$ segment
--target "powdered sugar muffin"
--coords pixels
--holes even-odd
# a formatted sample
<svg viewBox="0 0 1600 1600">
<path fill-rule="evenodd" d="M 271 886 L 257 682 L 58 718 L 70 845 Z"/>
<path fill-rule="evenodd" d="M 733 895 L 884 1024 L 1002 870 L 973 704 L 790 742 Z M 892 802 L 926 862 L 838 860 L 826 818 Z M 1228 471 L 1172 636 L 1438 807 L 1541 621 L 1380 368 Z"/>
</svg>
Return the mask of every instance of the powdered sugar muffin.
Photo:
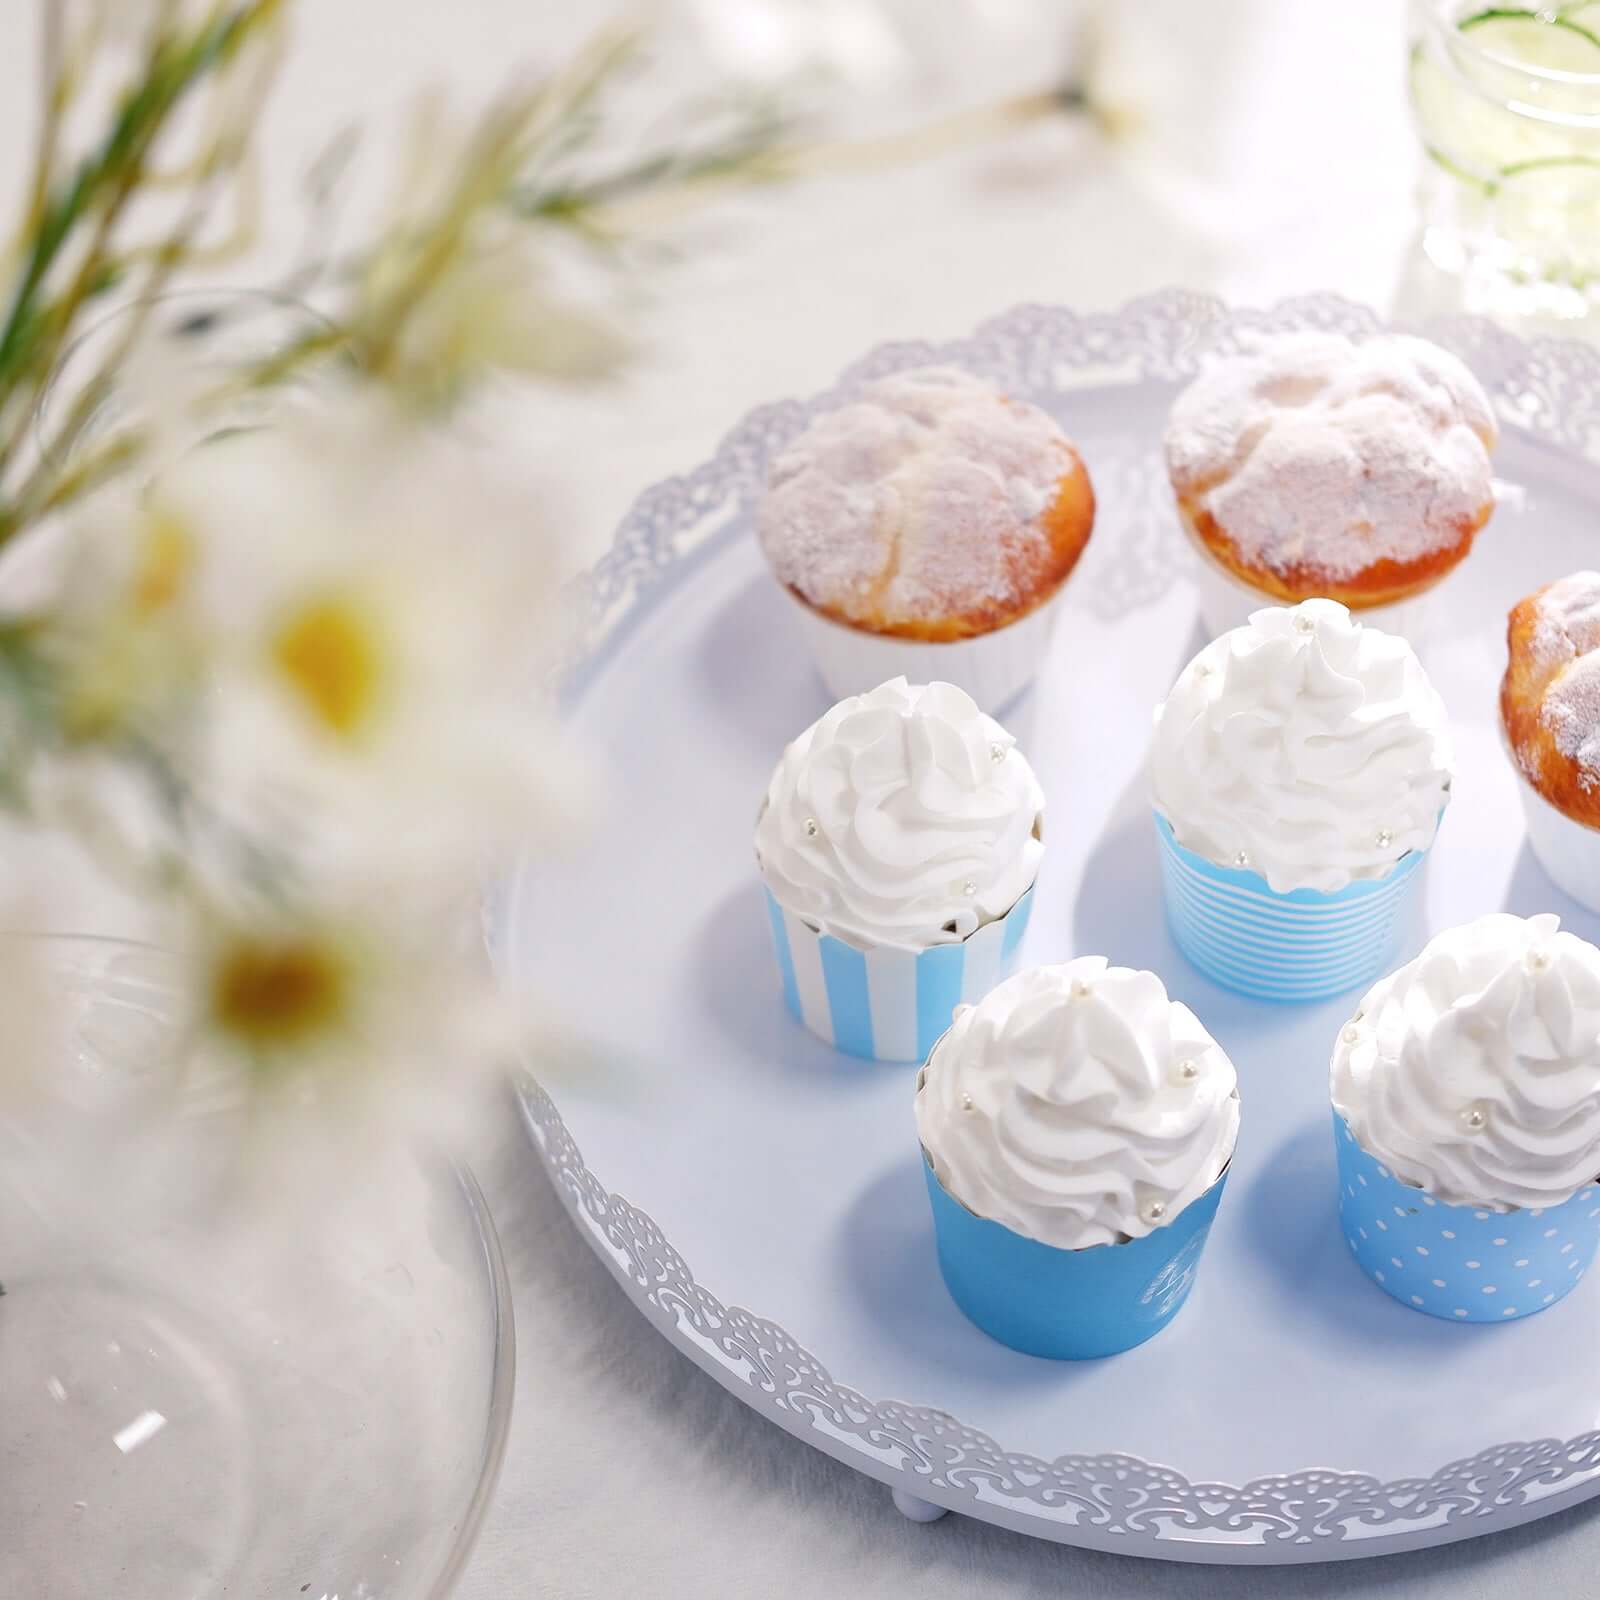
<svg viewBox="0 0 1600 1600">
<path fill-rule="evenodd" d="M 1264 597 L 1287 602 L 1329 597 L 1358 612 L 1410 600 L 1437 583 L 1465 557 L 1493 510 L 1490 458 L 1498 434 L 1488 396 L 1463 364 L 1441 348 L 1416 337 L 1386 334 L 1357 343 L 1341 335 L 1310 332 L 1277 337 L 1211 368 L 1178 397 L 1165 439 L 1167 460 L 1181 518 L 1205 558 L 1213 592 L 1220 577 L 1232 608 L 1205 617 L 1215 632 L 1237 625 Z"/>
<path fill-rule="evenodd" d="M 1051 605 L 1079 559 L 1092 530 L 1095 502 L 1086 469 L 1069 439 L 1046 413 L 954 368 L 930 366 L 872 383 L 856 400 L 818 417 L 775 463 L 759 516 L 759 535 L 770 565 L 805 617 L 824 677 L 837 696 L 863 692 L 892 675 L 955 683 L 990 710 L 1021 688 L 1033 674 L 1048 638 Z"/>
<path fill-rule="evenodd" d="M 1531 846 L 1548 873 L 1562 889 L 1590 908 L 1600 910 L 1600 572 L 1582 571 L 1548 585 L 1519 602 L 1509 614 L 1508 663 L 1501 690 L 1501 716 L 1509 748 L 1521 778 Z"/>
</svg>

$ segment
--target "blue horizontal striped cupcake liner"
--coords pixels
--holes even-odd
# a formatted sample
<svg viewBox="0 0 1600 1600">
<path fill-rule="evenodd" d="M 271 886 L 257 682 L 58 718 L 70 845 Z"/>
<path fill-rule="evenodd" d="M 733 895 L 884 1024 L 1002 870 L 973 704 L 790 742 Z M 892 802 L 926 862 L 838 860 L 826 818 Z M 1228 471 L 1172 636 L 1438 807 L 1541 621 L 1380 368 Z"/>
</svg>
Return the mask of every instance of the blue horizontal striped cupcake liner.
<svg viewBox="0 0 1600 1600">
<path fill-rule="evenodd" d="M 932 1209 L 940 1272 L 956 1305 L 980 1330 L 1019 1352 L 1054 1359 L 1091 1359 L 1116 1354 L 1144 1343 L 1166 1326 L 1186 1302 L 1226 1183 L 1227 1169 L 1206 1192 L 1164 1225 L 1133 1241 L 1072 1250 L 1049 1246 L 971 1212 L 942 1186 L 924 1155 L 924 1171 Z"/>
<path fill-rule="evenodd" d="M 948 1027 L 957 1004 L 975 1004 L 1007 974 L 1031 914 L 1033 890 L 1031 886 L 1005 916 L 981 926 L 963 941 L 916 951 L 884 946 L 864 950 L 816 929 L 766 891 L 771 930 L 787 1007 L 812 1033 L 847 1054 L 881 1061 L 921 1062 Z"/>
<path fill-rule="evenodd" d="M 1338 1165 L 1340 1225 L 1356 1262 L 1376 1285 L 1405 1306 L 1448 1322 L 1495 1323 L 1519 1320 L 1557 1304 L 1584 1277 L 1600 1248 L 1600 1184 L 1589 1185 L 1561 1205 L 1504 1212 L 1444 1203 L 1404 1183 L 1362 1147 L 1341 1114 L 1333 1112 Z"/>
<path fill-rule="evenodd" d="M 1289 1002 L 1310 1001 L 1369 986 L 1392 967 L 1413 912 L 1427 851 L 1410 851 L 1382 879 L 1357 881 L 1333 894 L 1303 888 L 1280 895 L 1257 872 L 1219 866 L 1179 844 L 1166 818 L 1156 814 L 1168 922 L 1175 941 L 1186 958 L 1213 982 L 1253 998 Z"/>
</svg>

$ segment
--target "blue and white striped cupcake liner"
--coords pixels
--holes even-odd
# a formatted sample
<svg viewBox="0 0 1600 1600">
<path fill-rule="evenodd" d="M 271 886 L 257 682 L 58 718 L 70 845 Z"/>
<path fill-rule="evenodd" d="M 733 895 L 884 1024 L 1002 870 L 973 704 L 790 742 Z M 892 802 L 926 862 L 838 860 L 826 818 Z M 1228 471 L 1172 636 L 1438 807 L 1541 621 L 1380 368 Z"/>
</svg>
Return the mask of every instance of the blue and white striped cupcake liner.
<svg viewBox="0 0 1600 1600">
<path fill-rule="evenodd" d="M 1427 851 L 1411 851 L 1382 879 L 1356 881 L 1335 894 L 1303 889 L 1280 895 L 1256 872 L 1221 867 L 1179 844 L 1167 819 L 1156 814 L 1168 921 L 1178 948 L 1195 967 L 1218 984 L 1253 998 L 1290 1002 L 1309 1001 L 1368 986 L 1390 969 L 1404 936 L 1419 886 Z"/>
<path fill-rule="evenodd" d="M 1339 1217 L 1346 1241 L 1359 1266 L 1376 1285 L 1405 1306 L 1446 1321 L 1496 1323 L 1518 1320 L 1553 1306 L 1582 1280 L 1600 1248 L 1600 1185 L 1589 1185 L 1561 1205 L 1504 1212 L 1444 1203 L 1405 1184 L 1361 1146 L 1343 1117 L 1335 1110 L 1334 1123 L 1339 1175 Z"/>
<path fill-rule="evenodd" d="M 847 1054 L 881 1061 L 922 1061 L 949 1026 L 956 1005 L 976 1003 L 1007 974 L 1030 917 L 1033 892 L 1031 886 L 1005 916 L 982 926 L 962 942 L 913 951 L 888 946 L 864 950 L 816 929 L 766 891 L 771 929 L 788 1009 L 815 1035 Z"/>
</svg>

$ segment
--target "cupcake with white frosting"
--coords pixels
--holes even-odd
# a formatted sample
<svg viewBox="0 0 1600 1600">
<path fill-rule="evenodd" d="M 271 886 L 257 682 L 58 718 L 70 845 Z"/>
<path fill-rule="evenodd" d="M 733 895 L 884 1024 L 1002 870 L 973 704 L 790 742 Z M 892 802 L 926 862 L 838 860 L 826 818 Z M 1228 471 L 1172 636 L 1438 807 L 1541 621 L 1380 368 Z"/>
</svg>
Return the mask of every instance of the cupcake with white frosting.
<svg viewBox="0 0 1600 1600">
<path fill-rule="evenodd" d="M 1339 1156 L 1341 1224 L 1352 1253 L 1371 1279 L 1401 1303 L 1447 1320 L 1497 1322 L 1518 1319 L 1554 1305 L 1581 1279 L 1600 1245 L 1600 949 L 1560 929 L 1554 914 L 1525 919 L 1497 912 L 1441 934 L 1414 960 L 1375 985 L 1338 1036 L 1331 1065 L 1331 1091 Z"/>
<path fill-rule="evenodd" d="M 1444 705 L 1407 641 L 1361 623 L 1335 601 L 1311 600 L 1294 607 L 1260 610 L 1243 626 L 1214 640 L 1186 667 L 1155 716 L 1151 776 L 1170 926 L 1183 953 L 1212 980 L 1257 998 L 1317 999 L 1371 982 L 1393 959 L 1448 797 L 1453 761 Z"/>
<path fill-rule="evenodd" d="M 1013 737 L 950 684 L 910 685 L 901 677 L 836 705 L 788 746 L 771 777 L 757 824 L 756 847 L 787 1004 L 806 1026 L 842 1051 L 875 1059 L 921 1061 L 950 1022 L 954 1006 L 981 998 L 1009 965 L 1026 924 L 1043 852 L 1043 792 Z"/>
<path fill-rule="evenodd" d="M 919 1074 L 915 1107 L 943 1274 L 957 1304 L 977 1325 L 1013 1348 L 1051 1357 L 1080 1358 L 1114 1353 L 1145 1341 L 1175 1315 L 1189 1291 L 1236 1143 L 1240 1115 L 1236 1071 L 1189 1008 L 1170 999 L 1156 974 L 1113 966 L 1098 956 L 1016 975 L 957 1017 Z"/>
</svg>

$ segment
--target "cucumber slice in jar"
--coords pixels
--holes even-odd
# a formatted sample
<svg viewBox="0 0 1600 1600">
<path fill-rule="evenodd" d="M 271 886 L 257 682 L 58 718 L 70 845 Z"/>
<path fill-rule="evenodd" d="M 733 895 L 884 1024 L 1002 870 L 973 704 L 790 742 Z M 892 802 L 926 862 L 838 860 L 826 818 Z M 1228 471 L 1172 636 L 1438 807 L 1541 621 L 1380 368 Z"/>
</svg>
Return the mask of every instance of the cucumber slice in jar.
<svg viewBox="0 0 1600 1600">
<path fill-rule="evenodd" d="M 1589 4 L 1567 12 L 1540 12 L 1495 8 L 1474 13 L 1457 23 L 1458 31 L 1469 36 L 1474 47 L 1512 65 L 1580 75 L 1600 75 L 1600 35 L 1580 18 L 1579 12 L 1600 12 L 1600 6 Z"/>
<path fill-rule="evenodd" d="M 1433 161 L 1459 179 L 1486 192 L 1495 187 L 1505 168 L 1539 160 L 1565 158 L 1575 153 L 1571 132 L 1557 125 L 1539 122 L 1513 112 L 1435 58 L 1421 43 L 1412 52 L 1409 75 L 1410 99 L 1422 144 Z"/>
<path fill-rule="evenodd" d="M 1600 276 L 1600 158 L 1574 157 L 1507 167 L 1492 193 L 1496 231 L 1505 239 L 1538 260 L 1541 273 L 1582 285 Z"/>
</svg>

